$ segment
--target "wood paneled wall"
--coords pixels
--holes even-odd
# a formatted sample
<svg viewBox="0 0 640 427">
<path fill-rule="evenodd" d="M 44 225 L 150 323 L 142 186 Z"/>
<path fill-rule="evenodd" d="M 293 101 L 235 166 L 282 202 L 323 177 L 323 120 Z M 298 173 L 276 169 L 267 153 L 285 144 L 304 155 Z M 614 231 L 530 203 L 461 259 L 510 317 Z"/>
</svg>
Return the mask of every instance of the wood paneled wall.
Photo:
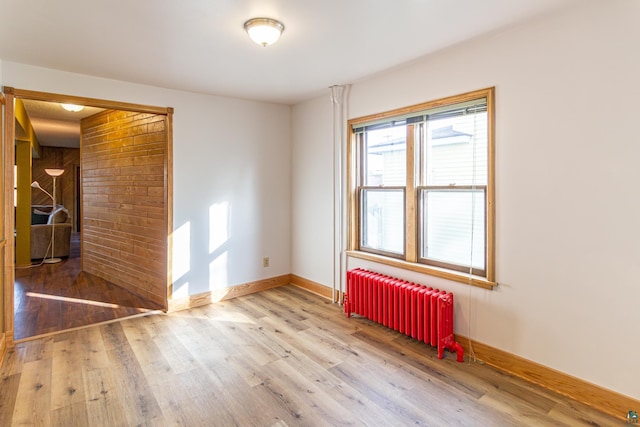
<svg viewBox="0 0 640 427">
<path fill-rule="evenodd" d="M 83 270 L 115 283 L 157 303 L 166 306 L 167 280 L 167 165 L 168 152 L 167 117 L 162 115 L 115 110 L 109 110 L 82 120 L 81 153 L 82 207 L 82 254 Z"/>
</svg>

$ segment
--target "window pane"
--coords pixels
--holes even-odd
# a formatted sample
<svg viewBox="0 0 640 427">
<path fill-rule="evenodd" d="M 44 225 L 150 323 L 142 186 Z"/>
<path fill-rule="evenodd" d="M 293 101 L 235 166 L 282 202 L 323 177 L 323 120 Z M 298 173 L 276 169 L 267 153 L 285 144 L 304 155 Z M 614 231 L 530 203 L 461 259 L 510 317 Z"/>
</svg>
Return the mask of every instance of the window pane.
<svg viewBox="0 0 640 427">
<path fill-rule="evenodd" d="M 421 258 L 462 266 L 469 267 L 470 261 L 473 268 L 485 270 L 485 190 L 426 190 L 421 191 L 421 208 L 423 231 L 421 242 Z"/>
<path fill-rule="evenodd" d="M 402 125 L 373 130 L 366 131 L 365 138 L 365 148 L 366 164 L 364 182 L 365 186 L 406 186 L 406 126 Z"/>
<path fill-rule="evenodd" d="M 488 178 L 488 151 L 487 112 L 482 112 L 431 119 L 427 121 L 426 147 L 423 151 L 425 156 L 421 162 L 425 169 L 426 181 L 423 181 L 423 185 L 436 186 L 446 186 L 454 184 L 459 186 L 470 185 L 486 185 Z"/>
<path fill-rule="evenodd" d="M 370 249 L 398 254 L 400 255 L 404 254 L 404 220 L 405 212 L 404 190 L 388 190 L 364 189 L 362 193 L 362 237 L 361 246 Z"/>
</svg>

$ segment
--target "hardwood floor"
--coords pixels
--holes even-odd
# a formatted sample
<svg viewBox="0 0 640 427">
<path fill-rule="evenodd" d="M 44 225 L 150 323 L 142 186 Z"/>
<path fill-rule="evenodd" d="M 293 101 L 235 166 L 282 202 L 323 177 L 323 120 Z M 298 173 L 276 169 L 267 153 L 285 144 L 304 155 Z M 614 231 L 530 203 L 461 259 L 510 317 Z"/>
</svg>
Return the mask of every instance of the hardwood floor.
<svg viewBox="0 0 640 427">
<path fill-rule="evenodd" d="M 79 239 L 75 233 L 72 242 L 70 256 L 57 264 L 46 264 L 24 269 L 16 268 L 14 292 L 14 336 L 16 340 L 125 317 L 158 309 L 160 307 L 122 288 L 96 276 L 80 271 Z"/>
<path fill-rule="evenodd" d="M 290 285 L 198 308 L 167 314 L 154 314 L 76 330 L 21 343 L 8 353 L 1 370 L 0 425 L 87 426 L 177 425 L 190 426 L 326 426 L 349 425 L 386 426 L 420 425 L 427 426 L 564 426 L 611 426 L 625 423 L 479 363 L 456 363 L 454 353 L 439 361 L 435 349 L 362 318 L 346 318 L 340 308 L 313 294 Z"/>
</svg>

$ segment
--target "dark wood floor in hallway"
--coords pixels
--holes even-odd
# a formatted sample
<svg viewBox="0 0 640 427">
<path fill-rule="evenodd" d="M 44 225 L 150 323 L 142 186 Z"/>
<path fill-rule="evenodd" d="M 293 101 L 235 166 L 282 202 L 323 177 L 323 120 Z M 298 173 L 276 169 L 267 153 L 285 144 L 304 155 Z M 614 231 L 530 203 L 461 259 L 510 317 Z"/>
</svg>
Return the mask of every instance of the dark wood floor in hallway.
<svg viewBox="0 0 640 427">
<path fill-rule="evenodd" d="M 64 330 L 117 319 L 159 309 L 160 307 L 106 280 L 80 270 L 79 242 L 78 235 L 74 234 L 70 256 L 58 264 L 44 264 L 27 268 L 17 268 L 15 276 L 14 297 L 14 338 L 18 340 L 39 335 L 48 334 Z"/>
<path fill-rule="evenodd" d="M 290 285 L 197 308 L 168 314 L 151 314 L 23 342 L 8 352 L 0 372 L 0 425 L 87 426 L 390 426 L 624 426 L 622 422 L 590 408 L 479 363 L 458 363 L 453 353 L 438 361 L 436 349 L 362 318 L 347 319 L 340 307 L 304 290 Z"/>
</svg>

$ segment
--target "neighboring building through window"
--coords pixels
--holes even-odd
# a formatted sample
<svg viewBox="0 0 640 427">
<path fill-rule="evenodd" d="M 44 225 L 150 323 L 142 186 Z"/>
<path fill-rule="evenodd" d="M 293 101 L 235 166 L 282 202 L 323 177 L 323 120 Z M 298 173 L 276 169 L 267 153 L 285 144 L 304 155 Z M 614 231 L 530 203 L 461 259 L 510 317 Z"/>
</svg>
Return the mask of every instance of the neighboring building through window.
<svg viewBox="0 0 640 427">
<path fill-rule="evenodd" d="M 349 153 L 351 157 L 349 175 L 352 194 L 350 206 L 350 255 L 366 258 L 369 253 L 378 261 L 395 264 L 400 260 L 403 268 L 410 262 L 418 270 L 464 282 L 472 278 L 483 287 L 493 286 L 493 206 L 493 88 L 350 121 L 351 135 Z"/>
</svg>

